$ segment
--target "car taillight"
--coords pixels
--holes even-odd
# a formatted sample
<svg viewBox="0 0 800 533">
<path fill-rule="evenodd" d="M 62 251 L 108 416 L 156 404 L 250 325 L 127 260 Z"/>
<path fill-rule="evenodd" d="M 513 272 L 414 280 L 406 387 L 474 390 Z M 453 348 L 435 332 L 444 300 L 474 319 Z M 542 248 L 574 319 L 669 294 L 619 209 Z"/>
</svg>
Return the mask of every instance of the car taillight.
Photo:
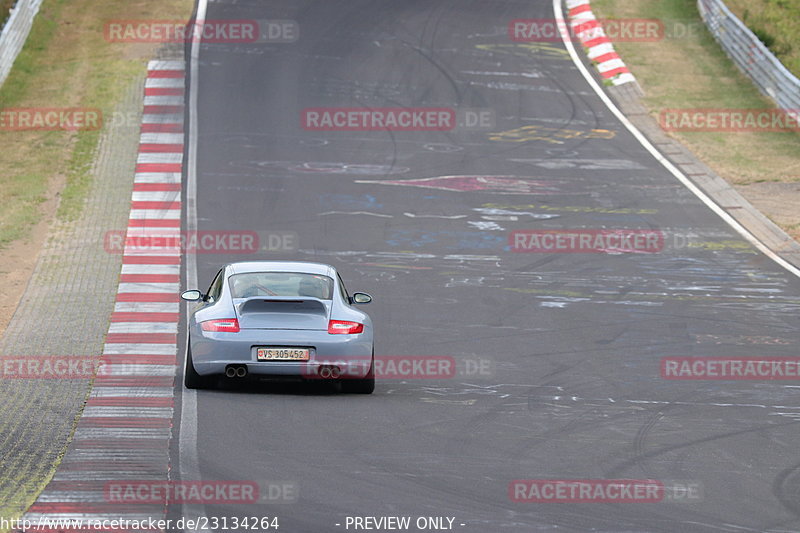
<svg viewBox="0 0 800 533">
<path fill-rule="evenodd" d="M 238 320 L 234 318 L 235 319 L 218 319 L 205 321 L 200 324 L 203 331 L 214 332 L 227 332 L 236 333 L 240 331 Z"/>
<path fill-rule="evenodd" d="M 362 333 L 364 328 L 363 324 L 355 322 L 348 321 L 330 320 L 328 327 L 328 334 L 355 334 Z"/>
</svg>

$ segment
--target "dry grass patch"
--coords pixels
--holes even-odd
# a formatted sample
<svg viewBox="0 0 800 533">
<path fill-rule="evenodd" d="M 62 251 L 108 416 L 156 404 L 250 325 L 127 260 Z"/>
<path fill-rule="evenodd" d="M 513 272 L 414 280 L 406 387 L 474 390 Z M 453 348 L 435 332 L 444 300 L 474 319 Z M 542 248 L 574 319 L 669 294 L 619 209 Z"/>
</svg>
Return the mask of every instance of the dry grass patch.
<svg viewBox="0 0 800 533">
<path fill-rule="evenodd" d="M 646 94 L 643 101 L 656 119 L 663 109 L 707 108 L 770 109 L 775 107 L 773 102 L 760 94 L 752 82 L 737 69 L 706 29 L 697 11 L 695 0 L 593 0 L 592 5 L 599 18 L 659 18 L 666 27 L 667 38 L 653 43 L 618 42 L 614 45 L 638 79 Z M 726 133 L 677 132 L 672 134 L 719 174 L 733 184 L 762 211 L 788 230 L 795 224 L 800 224 L 800 178 L 800 134 L 792 132 L 749 132 Z M 772 216 L 779 203 L 780 209 Z M 776 190 L 782 191 L 776 198 Z"/>
<path fill-rule="evenodd" d="M 128 0 L 117 2 L 90 0 L 45 0 L 36 18 L 30 35 L 7 80 L 0 90 L 0 110 L 14 108 L 96 108 L 107 116 L 113 112 L 134 79 L 144 74 L 147 62 L 155 53 L 157 45 L 138 45 L 107 43 L 102 30 L 108 20 L 162 18 L 168 20 L 189 19 L 193 0 Z M 0 283 L 5 288 L 4 301 L 0 308 L 1 333 L 27 283 L 50 224 L 57 217 L 66 223 L 79 217 L 91 186 L 91 169 L 100 137 L 101 131 L 8 131 L 0 127 L 0 252 Z M 21 497 L 27 498 L 41 490 L 42 479 L 19 479 Z M 0 501 L 0 516 L 11 518 L 28 501 Z M 6 5 L 6 0 L 0 0 L 0 6 Z"/>
<path fill-rule="evenodd" d="M 794 75 L 800 77 L 800 3 L 793 0 L 725 0 L 726 4 L 736 16 L 746 24 Z"/>
<path fill-rule="evenodd" d="M 98 2 L 90 0 L 45 0 L 25 47 L 0 93 L 0 108 L 55 108 L 74 107 L 99 109 L 106 115 L 110 115 L 124 90 L 135 76 L 143 72 L 156 46 L 138 46 L 105 42 L 103 32 L 105 22 L 115 19 L 154 18 L 154 13 L 166 19 L 186 19 L 190 13 L 192 0 L 143 0 L 136 2 Z M 79 214 L 90 184 L 89 171 L 100 135 L 100 131 L 67 132 L 21 131 L 0 131 L 0 201 L 4 207 L 0 214 L 0 248 L 29 235 L 32 225 L 44 216 L 39 207 L 47 197 L 48 185 L 53 181 L 65 183 L 55 191 L 60 195 L 59 215 L 68 220 Z"/>
</svg>

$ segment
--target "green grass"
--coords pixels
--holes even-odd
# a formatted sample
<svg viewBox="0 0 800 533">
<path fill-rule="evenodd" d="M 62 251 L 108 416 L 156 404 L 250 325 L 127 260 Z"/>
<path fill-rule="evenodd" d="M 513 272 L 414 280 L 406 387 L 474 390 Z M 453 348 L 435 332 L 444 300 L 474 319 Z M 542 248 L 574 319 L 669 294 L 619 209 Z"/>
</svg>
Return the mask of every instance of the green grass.
<svg viewBox="0 0 800 533">
<path fill-rule="evenodd" d="M 17 0 L 0 0 L 0 30 L 8 18 L 10 9 L 12 8 L 16 1 Z"/>
<path fill-rule="evenodd" d="M 762 41 L 794 75 L 800 77 L 800 3 L 795 0 L 725 0 L 726 4 Z"/>
<path fill-rule="evenodd" d="M 0 221 L 0 248 L 18 239 L 27 237 L 31 229 L 40 219 L 39 206 L 45 199 L 49 176 L 37 165 L 26 165 L 24 161 L 9 161 L 10 165 L 6 164 L 5 157 L 0 156 L 0 168 L 4 172 L 0 178 L 0 199 L 4 206 Z M 22 105 L 30 84 L 36 80 L 35 72 L 44 52 L 51 41 L 64 0 L 50 1 L 50 3 L 35 20 L 28 41 L 19 55 L 9 76 L 0 90 L 0 109 Z M 57 145 L 58 132 L 41 132 L 35 142 L 34 147 L 48 153 Z M 3 133 L 1 139 L 16 133 Z"/>
<path fill-rule="evenodd" d="M 98 109 L 107 117 L 111 115 L 135 79 L 144 75 L 147 61 L 154 56 L 156 46 L 107 43 L 103 36 L 103 23 L 113 19 L 153 19 L 153 13 L 166 20 L 188 18 L 192 5 L 191 0 L 148 0 L 105 2 L 94 0 L 44 0 L 27 41 L 0 93 L 0 108 L 83 108 Z M 80 217 L 93 183 L 92 169 L 102 131 L 0 131 L 0 250 L 13 242 L 28 239 L 34 226 L 43 221 L 51 222 L 54 216 L 61 221 L 69 222 Z M 31 474 L 3 486 L 8 488 L 0 496 L 0 517 L 15 517 L 30 505 L 58 464 L 40 465 L 35 469 L 25 465 L 32 459 L 22 455 L 8 455 L 3 458 L 5 476 L 11 476 L 13 472 L 26 471 Z M 50 199 L 58 199 L 58 212 L 44 210 L 41 204 Z M 0 7 L 9 1 L 0 0 Z"/>
<path fill-rule="evenodd" d="M 664 109 L 707 108 L 757 109 L 774 108 L 774 103 L 760 93 L 750 79 L 743 75 L 727 56 L 702 22 L 694 0 L 593 0 L 592 7 L 600 18 L 635 18 L 658 19 L 664 23 L 669 37 L 657 42 L 616 42 L 615 47 L 636 76 L 645 91 L 643 102 L 655 117 Z M 752 183 L 767 178 L 783 182 L 796 181 L 800 163 L 797 153 L 800 134 L 778 132 L 736 133 L 702 132 L 681 132 L 673 134 L 723 177 L 736 184 Z M 670 33 L 675 28 L 690 29 L 681 33 Z"/>
</svg>

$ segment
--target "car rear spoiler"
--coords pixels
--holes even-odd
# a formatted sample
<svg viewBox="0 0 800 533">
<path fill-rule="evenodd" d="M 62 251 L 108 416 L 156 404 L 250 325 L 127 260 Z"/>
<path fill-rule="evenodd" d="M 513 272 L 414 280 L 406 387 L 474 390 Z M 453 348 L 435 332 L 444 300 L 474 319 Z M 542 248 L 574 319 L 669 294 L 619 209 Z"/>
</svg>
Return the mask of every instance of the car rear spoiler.
<svg viewBox="0 0 800 533">
<path fill-rule="evenodd" d="M 291 313 L 318 314 L 327 317 L 328 311 L 324 303 L 319 299 L 311 297 L 268 297 L 260 296 L 247 298 L 237 306 L 238 313 L 241 315 L 252 313 Z"/>
</svg>

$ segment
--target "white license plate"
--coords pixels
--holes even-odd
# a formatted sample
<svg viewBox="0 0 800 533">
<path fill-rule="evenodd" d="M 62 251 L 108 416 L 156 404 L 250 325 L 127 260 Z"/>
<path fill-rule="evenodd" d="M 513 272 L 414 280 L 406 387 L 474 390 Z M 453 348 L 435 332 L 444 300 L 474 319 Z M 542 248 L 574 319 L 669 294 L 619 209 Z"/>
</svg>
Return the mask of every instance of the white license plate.
<svg viewBox="0 0 800 533">
<path fill-rule="evenodd" d="M 310 350 L 306 348 L 266 347 L 261 348 L 257 348 L 257 360 L 262 361 L 296 360 L 307 361 L 310 357 Z"/>
</svg>

